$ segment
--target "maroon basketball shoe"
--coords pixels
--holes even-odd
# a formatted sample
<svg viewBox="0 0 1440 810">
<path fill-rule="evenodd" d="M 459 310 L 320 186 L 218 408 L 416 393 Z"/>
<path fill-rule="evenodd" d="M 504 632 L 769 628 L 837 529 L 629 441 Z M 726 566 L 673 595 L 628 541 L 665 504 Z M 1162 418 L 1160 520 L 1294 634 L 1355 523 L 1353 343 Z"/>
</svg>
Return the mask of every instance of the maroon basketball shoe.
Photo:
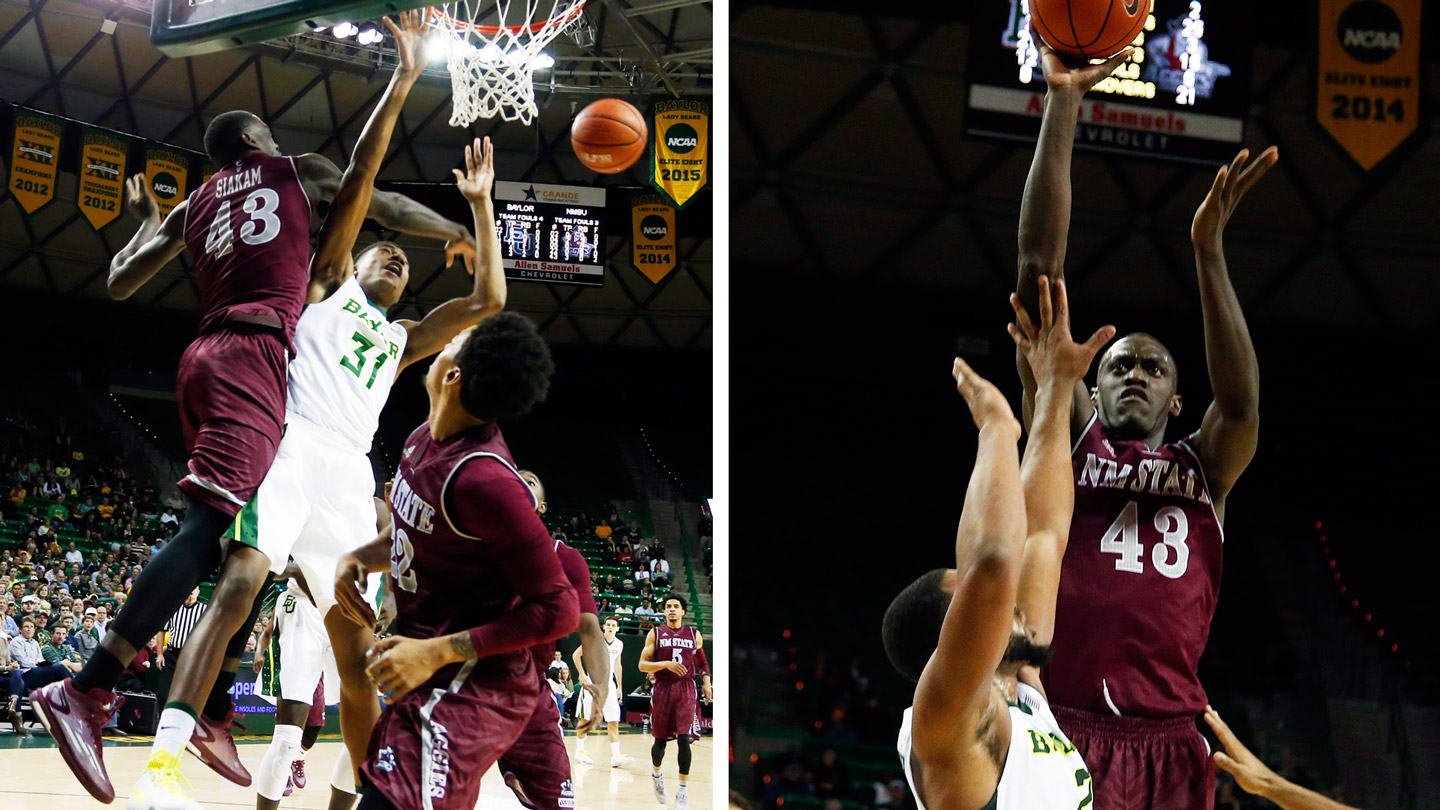
<svg viewBox="0 0 1440 810">
<path fill-rule="evenodd" d="M 282 797 L 289 797 L 294 793 L 295 785 L 293 778 L 293 776 L 287 778 L 287 784 L 283 792 Z"/>
<path fill-rule="evenodd" d="M 187 748 L 193 754 L 222 777 L 242 787 L 250 787 L 253 779 L 240 760 L 230 729 L 234 723 L 235 710 L 233 705 L 223 722 L 213 720 L 201 713 Z"/>
<path fill-rule="evenodd" d="M 121 700 L 113 691 L 93 689 L 83 693 L 74 689 L 71 679 L 67 678 L 32 691 L 30 697 L 32 708 L 54 740 L 66 763 L 83 786 L 97 800 L 107 804 L 114 800 L 114 790 L 104 765 L 102 751 L 102 730 L 112 717 Z"/>
<path fill-rule="evenodd" d="M 296 788 L 305 789 L 307 782 L 304 759 L 295 759 L 291 765 L 291 780 Z"/>
</svg>

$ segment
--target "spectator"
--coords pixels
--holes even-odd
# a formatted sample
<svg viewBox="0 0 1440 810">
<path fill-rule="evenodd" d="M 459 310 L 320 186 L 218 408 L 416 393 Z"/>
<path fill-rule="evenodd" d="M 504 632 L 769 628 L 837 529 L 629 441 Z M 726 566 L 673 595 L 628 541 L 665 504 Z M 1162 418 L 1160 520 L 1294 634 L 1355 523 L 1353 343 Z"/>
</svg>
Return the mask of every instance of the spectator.
<svg viewBox="0 0 1440 810">
<path fill-rule="evenodd" d="M 635 615 L 640 616 L 650 616 L 659 615 L 652 605 L 652 599 L 647 597 L 643 599 L 641 607 L 637 608 L 634 612 Z"/>
<path fill-rule="evenodd" d="M 54 628 L 51 638 L 42 648 L 42 657 L 49 664 L 62 666 L 68 673 L 67 677 L 79 671 L 83 666 L 83 662 L 78 652 L 72 647 L 65 643 L 68 636 L 68 629 L 62 625 Z"/>
<path fill-rule="evenodd" d="M 107 631 L 109 618 L 108 609 L 102 605 L 95 608 L 95 629 L 97 634 L 97 638 L 102 638 Z"/>
<path fill-rule="evenodd" d="M 574 688 L 568 666 L 562 661 L 556 666 L 550 667 L 547 671 L 547 681 L 551 688 L 559 710 L 563 718 L 565 700 L 573 693 Z"/>
<path fill-rule="evenodd" d="M 606 539 L 611 538 L 613 531 L 612 527 L 609 524 L 608 520 L 602 520 L 601 525 L 595 528 L 595 535 L 602 539 Z"/>
<path fill-rule="evenodd" d="M 602 597 L 602 598 L 598 607 L 598 615 L 603 616 L 614 613 L 614 608 L 608 597 Z"/>
<path fill-rule="evenodd" d="M 26 500 L 28 492 L 25 486 L 18 482 L 10 491 L 10 500 L 16 507 L 20 507 Z"/>
<path fill-rule="evenodd" d="M 620 584 L 620 593 L 627 595 L 637 595 L 639 588 L 633 576 L 624 577 Z"/>
<path fill-rule="evenodd" d="M 18 672 L 21 677 L 21 688 L 18 693 L 24 695 L 39 687 L 62 679 L 69 676 L 71 671 L 64 666 L 46 663 L 40 642 L 36 640 L 37 625 L 34 619 L 26 617 L 21 623 L 20 635 L 9 642 L 10 655 L 19 665 Z M 14 683 L 12 674 L 12 689 Z"/>
<path fill-rule="evenodd" d="M 91 497 L 87 496 L 77 508 L 78 511 L 82 516 L 87 515 L 95 509 L 93 502 Z"/>
<path fill-rule="evenodd" d="M 650 566 L 652 577 L 658 582 L 662 580 L 668 581 L 670 573 L 670 566 L 667 560 L 662 556 L 657 556 L 651 560 Z"/>
<path fill-rule="evenodd" d="M 109 497 L 105 497 L 100 505 L 96 506 L 96 511 L 102 520 L 110 520 L 114 514 L 115 508 Z M 102 491 L 108 493 L 109 490 L 107 486 Z"/>
<path fill-rule="evenodd" d="M 68 563 L 77 564 L 83 562 L 83 553 L 78 550 L 76 543 L 72 541 L 69 545 L 69 549 L 65 554 L 65 559 Z"/>
<path fill-rule="evenodd" d="M 132 563 L 136 563 L 149 560 L 150 554 L 150 546 L 143 535 L 136 535 L 133 539 L 129 546 L 128 553 L 128 558 Z"/>
<path fill-rule="evenodd" d="M 167 505 L 164 511 L 159 518 L 159 522 L 162 526 L 169 525 L 179 528 L 179 520 L 175 513 L 173 508 Z"/>
<path fill-rule="evenodd" d="M 638 587 L 642 587 L 650 578 L 650 571 L 642 565 L 633 572 L 632 576 Z"/>
<path fill-rule="evenodd" d="M 812 771 L 817 795 L 823 798 L 848 798 L 851 791 L 851 780 L 847 767 L 838 758 L 835 749 L 826 749 L 822 754 L 820 765 Z"/>
<path fill-rule="evenodd" d="M 622 604 L 616 607 L 614 611 L 615 615 L 632 615 L 635 611 L 627 605 Z"/>
<path fill-rule="evenodd" d="M 83 615 L 81 622 L 80 631 L 67 638 L 67 643 L 78 652 L 82 660 L 88 663 L 98 645 L 98 638 L 94 626 L 94 615 Z"/>
<path fill-rule="evenodd" d="M 20 671 L 20 664 L 11 656 L 9 642 L 12 637 L 6 634 L 0 634 L 0 679 L 4 679 L 8 684 L 8 703 L 4 717 L 12 723 L 15 735 L 22 736 L 29 736 L 18 711 L 18 703 L 24 693 L 23 680 Z"/>
<path fill-rule="evenodd" d="M 59 489 L 57 481 L 56 486 L 57 491 L 56 494 L 57 502 L 49 506 L 47 510 L 47 514 L 57 525 L 68 526 L 68 522 L 71 516 L 71 512 L 70 507 L 66 505 L 66 496 Z"/>
<path fill-rule="evenodd" d="M 163 667 L 163 655 L 158 654 L 162 634 L 158 634 L 151 638 L 144 649 L 139 650 L 136 656 L 127 667 L 117 683 L 117 691 L 126 692 L 134 692 L 145 691 L 144 677 L 152 668 Z"/>
</svg>

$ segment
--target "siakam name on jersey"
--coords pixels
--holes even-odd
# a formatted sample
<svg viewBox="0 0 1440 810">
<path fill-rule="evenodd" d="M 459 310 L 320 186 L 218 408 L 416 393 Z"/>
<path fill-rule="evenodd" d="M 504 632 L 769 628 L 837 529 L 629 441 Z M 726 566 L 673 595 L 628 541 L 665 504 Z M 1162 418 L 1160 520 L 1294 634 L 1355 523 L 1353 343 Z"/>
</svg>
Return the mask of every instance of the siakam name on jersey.
<svg viewBox="0 0 1440 810">
<path fill-rule="evenodd" d="M 222 175 L 216 178 L 216 186 L 215 197 L 227 196 L 244 191 L 261 183 L 261 170 L 258 166 L 228 176 Z"/>
</svg>

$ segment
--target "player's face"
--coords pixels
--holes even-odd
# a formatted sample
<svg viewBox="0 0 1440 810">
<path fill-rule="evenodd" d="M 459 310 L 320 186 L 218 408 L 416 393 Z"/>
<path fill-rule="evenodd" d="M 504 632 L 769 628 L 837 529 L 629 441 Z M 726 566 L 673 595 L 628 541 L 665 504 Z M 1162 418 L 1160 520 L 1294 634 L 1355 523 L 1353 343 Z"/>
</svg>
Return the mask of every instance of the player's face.
<svg viewBox="0 0 1440 810">
<path fill-rule="evenodd" d="M 664 605 L 664 611 L 667 621 L 671 623 L 675 623 L 681 621 L 685 614 L 685 610 L 678 601 L 669 598 Z"/>
<path fill-rule="evenodd" d="M 538 502 L 537 514 L 544 515 L 547 510 L 544 487 L 535 473 L 528 471 L 521 471 L 520 475 L 525 484 L 530 488 Z"/>
<path fill-rule="evenodd" d="M 458 373 L 456 358 L 474 330 L 473 326 L 459 333 L 438 354 L 426 374 L 426 388 L 431 400 L 432 404 L 439 403 L 446 395 L 446 383 L 454 372 L 454 382 L 458 384 Z M 458 385 L 450 385 L 454 396 L 458 398 Z"/>
<path fill-rule="evenodd" d="M 619 625 L 615 620 L 611 619 L 604 622 L 603 632 L 604 636 L 607 641 L 613 641 L 618 633 Z"/>
<path fill-rule="evenodd" d="M 1163 428 L 1169 417 L 1179 413 L 1180 400 L 1176 393 L 1176 368 L 1174 360 L 1161 344 L 1146 336 L 1130 336 L 1120 340 L 1101 358 L 1097 374 L 1097 405 L 1103 425 L 1121 438 L 1138 439 L 1146 437 Z"/>
<path fill-rule="evenodd" d="M 357 279 L 370 301 L 386 309 L 398 302 L 408 283 L 410 269 L 405 252 L 397 246 L 382 244 L 362 252 L 356 265 Z"/>
</svg>

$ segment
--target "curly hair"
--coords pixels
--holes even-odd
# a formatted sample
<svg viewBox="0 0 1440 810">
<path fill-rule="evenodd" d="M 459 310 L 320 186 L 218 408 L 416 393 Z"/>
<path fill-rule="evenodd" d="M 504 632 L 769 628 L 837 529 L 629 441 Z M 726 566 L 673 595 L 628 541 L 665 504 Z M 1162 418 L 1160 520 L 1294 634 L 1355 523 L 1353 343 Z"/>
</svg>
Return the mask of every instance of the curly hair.
<svg viewBox="0 0 1440 810">
<path fill-rule="evenodd" d="M 545 400 L 555 368 L 547 345 L 527 318 L 516 313 L 501 313 L 483 321 L 475 328 L 458 353 L 456 364 L 461 374 L 460 402 L 465 411 L 473 417 L 487 422 L 524 415 Z"/>
<path fill-rule="evenodd" d="M 667 594 L 662 603 L 662 607 L 666 602 L 673 601 L 671 600 L 678 602 L 683 610 L 688 611 L 688 604 L 684 598 L 677 594 Z"/>
<path fill-rule="evenodd" d="M 888 607 L 882 622 L 883 644 L 890 662 L 901 675 L 917 683 L 925 667 L 938 645 L 941 629 L 951 599 L 940 586 L 947 569 L 934 569 L 921 576 L 900 592 Z"/>
<path fill-rule="evenodd" d="M 243 140 L 243 136 L 254 124 L 258 119 L 254 114 L 243 110 L 233 110 L 221 114 L 212 120 L 207 128 L 203 139 L 204 149 L 211 160 L 223 166 L 237 159 L 239 155 L 250 148 Z"/>
</svg>

